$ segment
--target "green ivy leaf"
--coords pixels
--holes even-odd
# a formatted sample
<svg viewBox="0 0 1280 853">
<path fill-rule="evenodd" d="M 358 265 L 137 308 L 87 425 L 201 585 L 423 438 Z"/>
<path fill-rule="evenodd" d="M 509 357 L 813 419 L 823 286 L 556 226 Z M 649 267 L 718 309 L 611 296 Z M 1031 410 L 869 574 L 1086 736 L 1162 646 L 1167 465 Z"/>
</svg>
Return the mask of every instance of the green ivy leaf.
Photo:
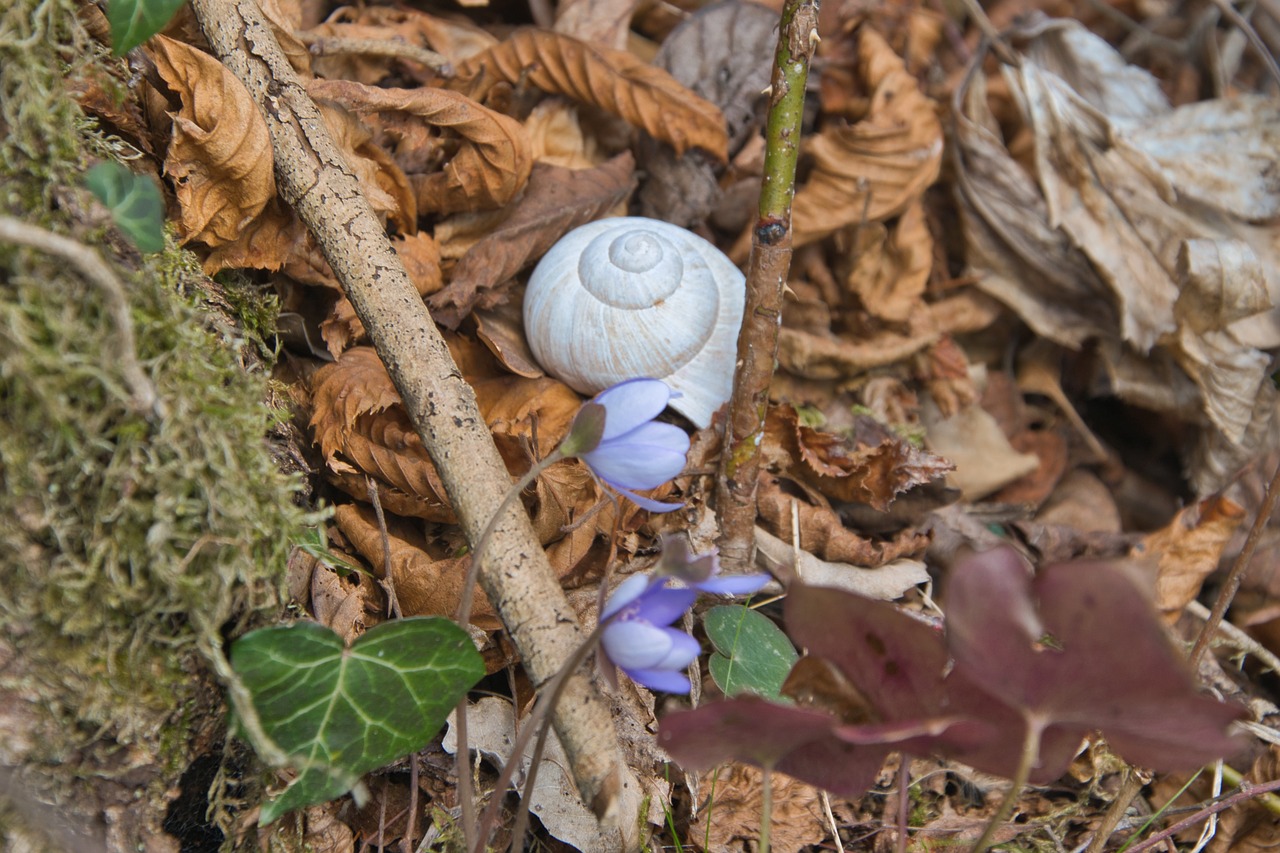
<svg viewBox="0 0 1280 853">
<path fill-rule="evenodd" d="M 263 805 L 260 821 L 265 826 L 290 810 L 335 799 L 354 787 L 362 775 L 423 747 L 435 735 L 456 703 L 484 674 L 484 663 L 465 631 L 451 621 L 437 617 L 417 617 L 383 623 L 366 632 L 348 650 L 336 632 L 308 621 L 252 632 L 233 644 L 231 664 L 251 694 L 266 735 L 298 762 L 299 776 L 279 797 Z"/>
<path fill-rule="evenodd" d="M 705 630 L 715 650 L 710 658 L 709 669 L 714 680 L 728 697 L 747 692 L 771 699 L 781 699 L 780 688 L 799 655 L 788 639 L 772 620 L 754 610 L 738 605 L 726 605 L 711 608 L 704 617 Z"/>
<path fill-rule="evenodd" d="M 159 190 L 151 180 L 135 174 L 119 163 L 105 162 L 92 167 L 86 175 L 86 187 L 108 207 L 115 222 L 134 243 L 142 253 L 156 252 L 164 249 L 164 205 Z"/>
<path fill-rule="evenodd" d="M 162 30 L 182 6 L 185 0 L 108 0 L 107 16 L 112 32 L 112 47 L 115 55 L 121 56 Z"/>
</svg>

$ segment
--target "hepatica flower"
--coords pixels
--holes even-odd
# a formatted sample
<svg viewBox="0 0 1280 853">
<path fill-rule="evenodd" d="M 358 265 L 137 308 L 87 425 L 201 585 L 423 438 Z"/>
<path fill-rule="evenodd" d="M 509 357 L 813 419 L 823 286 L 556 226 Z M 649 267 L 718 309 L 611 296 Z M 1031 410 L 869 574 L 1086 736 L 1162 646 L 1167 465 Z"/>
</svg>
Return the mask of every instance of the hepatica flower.
<svg viewBox="0 0 1280 853">
<path fill-rule="evenodd" d="M 692 687 L 684 670 L 700 655 L 701 647 L 693 637 L 671 626 L 694 604 L 698 593 L 745 594 L 756 591 L 768 581 L 769 575 L 718 577 L 718 560 L 715 552 L 691 558 L 682 537 L 664 537 L 663 557 L 653 574 L 634 575 L 619 585 L 607 602 L 601 614 L 601 622 L 608 621 L 601 638 L 601 656 L 606 672 L 612 674 L 611 666 L 619 667 L 634 681 L 651 689 L 674 693 L 688 693 Z"/>
<path fill-rule="evenodd" d="M 623 382 L 606 389 L 582 407 L 560 449 L 567 456 L 576 456 L 586 463 L 599 479 L 643 508 L 658 513 L 681 508 L 682 503 L 664 503 L 637 495 L 635 491 L 655 488 L 672 479 L 683 470 L 690 445 L 689 437 L 677 426 L 653 421 L 666 407 L 673 394 L 666 384 L 657 379 L 636 379 Z"/>
</svg>

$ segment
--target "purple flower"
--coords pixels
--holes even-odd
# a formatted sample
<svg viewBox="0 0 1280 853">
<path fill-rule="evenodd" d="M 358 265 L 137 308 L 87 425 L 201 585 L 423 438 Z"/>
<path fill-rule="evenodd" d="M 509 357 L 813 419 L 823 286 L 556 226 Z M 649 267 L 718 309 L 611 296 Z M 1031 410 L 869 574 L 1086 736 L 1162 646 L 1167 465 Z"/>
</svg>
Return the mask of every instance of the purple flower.
<svg viewBox="0 0 1280 853">
<path fill-rule="evenodd" d="M 664 537 L 663 555 L 653 575 L 634 575 L 621 583 L 607 601 L 600 618 L 607 623 L 601 638 L 601 657 L 607 673 L 612 673 L 611 666 L 619 667 L 634 681 L 651 689 L 674 693 L 688 693 L 692 686 L 684 671 L 700 654 L 700 646 L 691 636 L 670 626 L 692 607 L 698 592 L 744 594 L 756 591 L 769 580 L 768 574 L 717 578 L 718 560 L 715 551 L 691 558 L 686 544 L 681 537 Z"/>
<path fill-rule="evenodd" d="M 664 382 L 654 379 L 633 379 L 611 386 L 582 407 L 561 449 L 566 455 L 581 458 L 601 480 L 645 509 L 656 512 L 665 512 L 680 508 L 682 503 L 663 503 L 634 494 L 634 490 L 652 489 L 672 479 L 683 470 L 691 441 L 684 431 L 673 425 L 653 421 L 665 409 L 673 394 Z"/>
</svg>

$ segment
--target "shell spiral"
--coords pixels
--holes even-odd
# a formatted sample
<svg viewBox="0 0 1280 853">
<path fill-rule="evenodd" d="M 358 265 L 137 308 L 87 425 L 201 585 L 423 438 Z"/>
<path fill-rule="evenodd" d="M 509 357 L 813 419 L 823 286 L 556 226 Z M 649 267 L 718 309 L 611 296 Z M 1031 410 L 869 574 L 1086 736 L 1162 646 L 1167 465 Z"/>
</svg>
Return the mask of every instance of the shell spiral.
<svg viewBox="0 0 1280 853">
<path fill-rule="evenodd" d="M 546 371 L 582 393 L 593 394 L 619 381 L 640 377 L 661 378 L 682 395 L 671 404 L 700 426 L 708 424 L 713 413 L 729 396 L 744 298 L 743 274 L 710 243 L 685 230 L 657 220 L 630 217 L 596 221 L 569 233 L 546 253 L 529 280 L 523 309 L 525 328 L 533 354 Z"/>
</svg>

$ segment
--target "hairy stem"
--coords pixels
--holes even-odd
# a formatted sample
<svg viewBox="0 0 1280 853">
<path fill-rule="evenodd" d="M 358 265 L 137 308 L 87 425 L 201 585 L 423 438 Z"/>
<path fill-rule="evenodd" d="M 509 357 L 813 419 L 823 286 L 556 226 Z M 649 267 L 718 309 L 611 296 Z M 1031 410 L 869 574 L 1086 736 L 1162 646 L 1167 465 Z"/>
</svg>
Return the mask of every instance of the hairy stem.
<svg viewBox="0 0 1280 853">
<path fill-rule="evenodd" d="M 772 792 L 771 769 L 766 765 L 762 770 L 762 805 L 761 824 L 759 836 L 759 853 L 769 853 L 771 844 Z"/>
<path fill-rule="evenodd" d="M 758 218 L 752 233 L 752 247 L 746 280 L 746 298 L 742 328 L 738 339 L 737 362 L 725 429 L 719 472 L 716 507 L 721 525 L 719 544 L 721 560 L 730 572 L 748 572 L 752 564 L 760 455 L 768 397 L 778 345 L 784 291 L 792 255 L 792 211 L 805 93 L 810 63 L 817 46 L 819 0 L 785 0 L 770 90 L 770 106 L 766 126 L 766 150 Z"/>
<path fill-rule="evenodd" d="M 1028 719 L 1025 737 L 1019 763 L 1004 800 L 996 813 L 992 816 L 983 833 L 973 847 L 970 853 L 984 853 L 991 846 L 1000 827 L 1011 815 L 1021 793 L 1025 787 L 1033 767 L 1038 759 L 1041 736 L 1043 731 L 1043 723 L 1037 719 Z"/>
</svg>

